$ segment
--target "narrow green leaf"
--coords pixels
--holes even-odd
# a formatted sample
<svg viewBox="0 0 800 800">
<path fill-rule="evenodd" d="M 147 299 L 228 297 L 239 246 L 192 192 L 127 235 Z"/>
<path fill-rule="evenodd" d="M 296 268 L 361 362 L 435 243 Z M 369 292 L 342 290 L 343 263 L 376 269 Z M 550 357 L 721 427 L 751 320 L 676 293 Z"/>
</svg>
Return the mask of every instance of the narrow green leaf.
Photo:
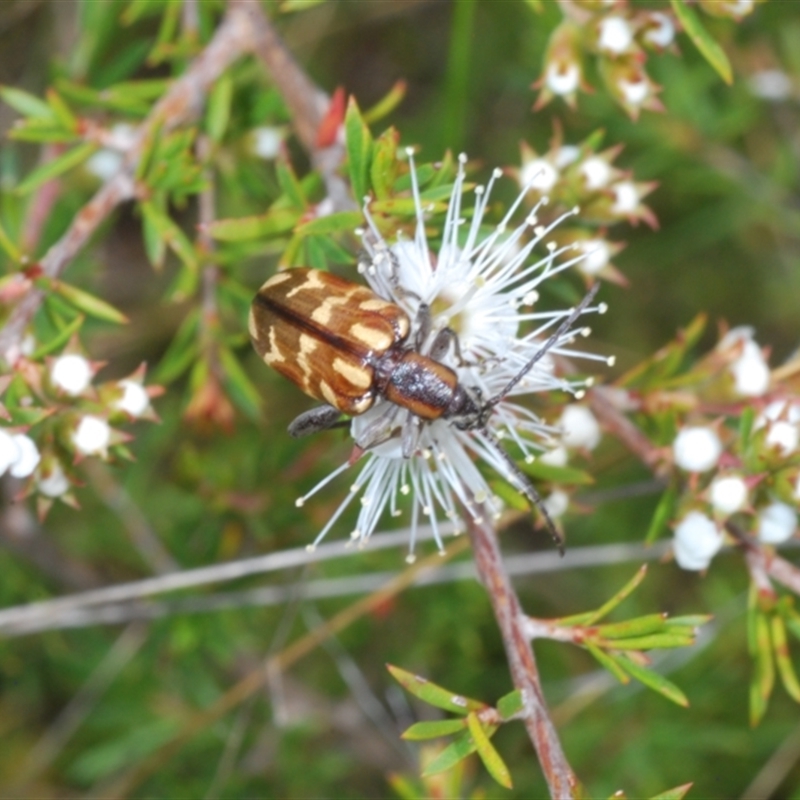
<svg viewBox="0 0 800 800">
<path fill-rule="evenodd" d="M 586 471 L 571 467 L 556 466 L 535 459 L 532 463 L 521 463 L 520 467 L 525 473 L 541 480 L 545 480 L 564 485 L 588 485 L 594 483 L 594 477 Z"/>
<path fill-rule="evenodd" d="M 645 539 L 645 545 L 652 545 L 666 528 L 668 522 L 673 518 L 679 494 L 677 485 L 671 484 L 662 495 L 651 520 Z"/>
<path fill-rule="evenodd" d="M 207 225 L 206 229 L 213 238 L 219 241 L 235 242 L 251 239 L 272 237 L 292 231 L 300 217 L 298 210 L 285 209 L 272 209 L 263 215 L 247 217 L 218 220 Z"/>
<path fill-rule="evenodd" d="M 297 227 L 296 231 L 300 236 L 321 235 L 327 235 L 343 231 L 351 231 L 363 222 L 363 214 L 359 211 L 343 211 L 316 218 Z"/>
<path fill-rule="evenodd" d="M 650 798 L 650 800 L 682 800 L 686 796 L 693 785 L 691 782 L 683 785 L 666 791 Z"/>
<path fill-rule="evenodd" d="M 83 312 L 87 315 L 98 319 L 117 324 L 125 324 L 129 322 L 127 317 L 107 302 L 81 289 L 57 280 L 52 280 L 49 285 L 51 290 L 65 299 L 78 310 Z"/>
<path fill-rule="evenodd" d="M 52 108 L 55 115 L 59 121 L 63 126 L 71 131 L 77 130 L 78 126 L 78 119 L 72 112 L 63 99 L 54 89 L 47 89 L 47 99 L 48 105 Z"/>
<path fill-rule="evenodd" d="M 412 725 L 402 734 L 401 738 L 408 740 L 425 740 L 435 738 L 439 738 L 463 731 L 465 728 L 466 723 L 464 719 L 450 719 L 416 723 Z"/>
<path fill-rule="evenodd" d="M 140 205 L 143 214 L 158 235 L 178 256 L 188 268 L 196 270 L 198 265 L 197 255 L 194 247 L 186 235 L 171 218 L 151 201 L 144 201 Z"/>
<path fill-rule="evenodd" d="M 55 115 L 53 109 L 44 101 L 32 94 L 20 89 L 8 86 L 0 86 L 0 98 L 20 114 L 25 117 L 31 117 L 43 119 L 47 119 L 55 121 Z"/>
<path fill-rule="evenodd" d="M 427 765 L 422 773 L 422 777 L 427 777 L 450 770 L 462 760 L 476 751 L 476 746 L 470 733 L 465 730 L 463 734 L 459 736 L 430 762 Z"/>
<path fill-rule="evenodd" d="M 389 199 L 373 201 L 370 205 L 370 210 L 376 213 L 394 216 L 399 216 L 414 217 L 416 214 L 416 204 L 412 197 L 393 197 Z M 446 203 L 442 202 L 435 202 L 425 203 L 426 211 L 437 213 L 441 213 L 447 208 Z"/>
<path fill-rule="evenodd" d="M 583 645 L 599 663 L 623 684 L 629 684 L 630 678 L 619 662 L 619 656 L 614 655 L 607 653 L 600 648 L 588 642 Z"/>
<path fill-rule="evenodd" d="M 181 375 L 196 361 L 198 353 L 198 329 L 200 314 L 199 309 L 195 309 L 187 315 L 155 370 L 152 376 L 153 381 L 157 383 L 170 383 Z"/>
<path fill-rule="evenodd" d="M 257 420 L 261 410 L 261 398 L 259 392 L 253 385 L 236 357 L 227 347 L 221 346 L 219 350 L 220 362 L 225 375 L 224 382 L 231 398 L 244 414 L 253 420 Z"/>
<path fill-rule="evenodd" d="M 786 631 L 783 618 L 777 614 L 771 618 L 771 632 L 776 664 L 784 687 L 787 692 L 796 702 L 800 702 L 800 685 L 792 662 L 787 640 Z"/>
<path fill-rule="evenodd" d="M 740 446 L 743 452 L 747 449 L 756 417 L 756 412 L 755 408 L 751 406 L 747 406 L 743 410 L 740 417 L 738 434 Z"/>
<path fill-rule="evenodd" d="M 668 624 L 671 626 L 677 625 L 684 626 L 691 629 L 695 629 L 710 622 L 713 618 L 713 615 L 695 614 L 697 615 L 682 615 L 668 618 Z"/>
<path fill-rule="evenodd" d="M 666 625 L 667 615 L 662 613 L 655 613 L 623 622 L 602 625 L 597 628 L 598 635 L 604 639 L 626 638 L 663 631 Z"/>
<path fill-rule="evenodd" d="M 84 143 L 41 165 L 32 171 L 16 188 L 16 192 L 22 195 L 30 193 L 46 182 L 57 177 L 80 164 L 90 157 L 98 148 L 94 143 Z"/>
<path fill-rule="evenodd" d="M 81 327 L 85 319 L 84 315 L 79 314 L 57 333 L 55 337 L 35 350 L 31 357 L 34 361 L 38 360 L 51 353 L 61 349 Z"/>
<path fill-rule="evenodd" d="M 641 566 L 631 580 L 617 593 L 590 616 L 590 621 L 584 624 L 593 624 L 603 618 L 628 597 L 640 584 L 644 579 L 647 573 L 647 564 Z"/>
<path fill-rule="evenodd" d="M 370 166 L 372 146 L 372 138 L 369 130 L 362 118 L 356 100 L 351 97 L 349 101 L 345 119 L 346 148 L 348 156 L 348 167 L 353 191 L 356 201 L 360 204 L 367 194 L 368 190 L 368 179 Z"/>
<path fill-rule="evenodd" d="M 230 73 L 224 73 L 215 83 L 209 96 L 206 114 L 206 130 L 210 138 L 216 142 L 221 142 L 226 131 L 230 118 L 233 89 L 233 81 Z"/>
<path fill-rule="evenodd" d="M 280 5 L 280 10 L 285 13 L 301 11 L 308 9 L 326 2 L 326 0 L 283 0 Z"/>
<path fill-rule="evenodd" d="M 669 649 L 694 645 L 695 639 L 693 635 L 684 635 L 677 633 L 664 633 L 629 638 L 597 641 L 598 646 L 607 647 L 617 650 L 632 650 L 645 651 L 655 649 Z"/>
<path fill-rule="evenodd" d="M 766 615 L 760 612 L 756 612 L 755 627 L 755 669 L 751 685 L 751 724 L 757 725 L 765 713 L 775 683 L 775 667 L 768 620 Z"/>
<path fill-rule="evenodd" d="M 13 262 L 20 263 L 22 256 L 21 252 L 6 231 L 4 227 L 0 223 L 0 247 Z"/>
<path fill-rule="evenodd" d="M 503 720 L 509 720 L 524 710 L 524 701 L 522 692 L 519 690 L 515 690 L 500 698 L 497 704 L 497 710 Z"/>
<path fill-rule="evenodd" d="M 14 140 L 41 143 L 68 143 L 73 142 L 78 138 L 75 133 L 60 126 L 46 125 L 34 125 L 29 123 L 34 122 L 38 122 L 38 120 L 29 120 L 20 125 L 16 125 L 9 130 L 8 137 Z"/>
<path fill-rule="evenodd" d="M 686 5 L 685 0 L 671 0 L 672 7 L 683 28 L 701 53 L 727 84 L 731 84 L 733 80 L 732 69 L 726 54 L 719 44 L 708 32 L 704 27 L 695 11 Z"/>
<path fill-rule="evenodd" d="M 378 200 L 386 200 L 390 198 L 392 189 L 397 177 L 399 163 L 397 159 L 397 151 L 399 143 L 399 132 L 393 128 L 389 128 L 377 139 L 373 148 L 373 157 L 370 169 L 370 180 Z"/>
<path fill-rule="evenodd" d="M 472 711 L 481 711 L 490 707 L 482 702 L 453 693 L 419 676 L 415 675 L 395 666 L 387 664 L 387 668 L 395 679 L 410 693 L 429 704 L 447 711 L 463 716 Z"/>
<path fill-rule="evenodd" d="M 382 119 L 392 112 L 402 101 L 406 95 L 407 87 L 406 81 L 398 79 L 392 87 L 389 92 L 374 105 L 368 109 L 363 114 L 363 120 L 368 124 L 372 124 Z"/>
<path fill-rule="evenodd" d="M 302 187 L 291 165 L 285 158 L 279 157 L 275 162 L 276 174 L 280 188 L 294 208 L 301 212 L 306 209 L 308 202 Z"/>
<path fill-rule="evenodd" d="M 680 688 L 663 676 L 640 665 L 631 659 L 622 655 L 624 668 L 632 676 L 646 686 L 652 689 L 673 702 L 683 707 L 689 707 L 688 699 Z"/>
<path fill-rule="evenodd" d="M 503 787 L 509 789 L 513 786 L 509 770 L 496 750 L 491 743 L 479 719 L 473 712 L 467 716 L 467 724 L 478 754 L 487 770 L 494 780 Z"/>
</svg>

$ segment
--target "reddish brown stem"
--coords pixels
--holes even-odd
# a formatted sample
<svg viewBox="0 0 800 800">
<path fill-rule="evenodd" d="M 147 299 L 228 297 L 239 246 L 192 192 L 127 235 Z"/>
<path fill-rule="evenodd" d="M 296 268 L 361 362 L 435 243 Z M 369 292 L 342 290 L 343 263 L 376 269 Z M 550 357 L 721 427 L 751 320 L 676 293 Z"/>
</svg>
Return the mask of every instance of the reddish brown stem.
<svg viewBox="0 0 800 800">
<path fill-rule="evenodd" d="M 569 800 L 577 795 L 578 781 L 567 760 L 547 708 L 534 655 L 525 632 L 525 618 L 518 599 L 503 564 L 495 532 L 487 522 L 472 520 L 468 522 L 477 573 L 489 596 L 502 637 L 514 685 L 523 692 L 525 703 L 524 723 L 538 756 L 552 799 Z"/>
</svg>

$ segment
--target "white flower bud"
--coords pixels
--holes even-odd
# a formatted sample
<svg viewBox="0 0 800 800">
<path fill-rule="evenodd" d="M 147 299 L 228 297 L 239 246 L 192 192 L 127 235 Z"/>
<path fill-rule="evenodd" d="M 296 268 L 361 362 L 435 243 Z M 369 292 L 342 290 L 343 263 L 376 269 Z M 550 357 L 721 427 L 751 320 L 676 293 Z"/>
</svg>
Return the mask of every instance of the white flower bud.
<svg viewBox="0 0 800 800">
<path fill-rule="evenodd" d="M 560 467 L 565 466 L 568 462 L 568 452 L 564 446 L 559 445 L 555 448 L 545 453 L 538 458 L 540 462 L 553 466 Z"/>
<path fill-rule="evenodd" d="M 789 455 L 795 452 L 800 444 L 800 405 L 783 400 L 777 400 L 770 403 L 758 417 L 755 424 L 756 429 L 762 428 L 767 423 L 769 427 L 765 440 L 767 446 L 776 448 L 782 455 Z"/>
<path fill-rule="evenodd" d="M 634 107 L 643 104 L 647 98 L 650 90 L 647 81 L 643 79 L 635 80 L 631 80 L 620 78 L 617 83 L 626 103 Z"/>
<path fill-rule="evenodd" d="M 145 389 L 141 384 L 131 380 L 126 379 L 119 382 L 118 386 L 123 390 L 123 394 L 121 398 L 115 402 L 114 407 L 126 413 L 135 418 L 141 416 L 147 409 L 149 405 L 149 397 Z"/>
<path fill-rule="evenodd" d="M 14 436 L 9 434 L 4 430 L 0 429 L 0 475 L 2 475 L 19 459 L 20 453 L 19 447 Z"/>
<path fill-rule="evenodd" d="M 769 368 L 761 350 L 755 342 L 749 340 L 744 343 L 741 355 L 729 366 L 735 380 L 735 391 L 739 394 L 745 396 L 762 396 L 768 390 L 770 381 L 770 373 Z"/>
<path fill-rule="evenodd" d="M 673 546 L 676 561 L 680 567 L 686 570 L 700 571 L 708 567 L 713 557 L 721 549 L 723 542 L 723 536 L 710 518 L 698 511 L 689 512 L 675 529 Z"/>
<path fill-rule="evenodd" d="M 547 66 L 545 77 L 545 85 L 553 94 L 559 96 L 570 95 L 578 89 L 580 82 L 580 70 L 578 65 L 574 63 L 560 64 L 556 63 L 552 63 Z"/>
<path fill-rule="evenodd" d="M 601 429 L 596 419 L 588 407 L 577 404 L 566 406 L 561 416 L 559 424 L 563 432 L 562 441 L 567 447 L 593 450 L 598 444 L 601 438 Z"/>
<path fill-rule="evenodd" d="M 715 478 L 709 488 L 709 499 L 714 509 L 720 513 L 728 515 L 735 513 L 743 508 L 748 498 L 748 490 L 745 481 L 739 476 L 729 475 Z"/>
<path fill-rule="evenodd" d="M 65 354 L 56 359 L 51 366 L 50 375 L 52 381 L 55 386 L 70 395 L 75 396 L 80 394 L 90 385 L 92 378 L 92 371 L 91 366 L 87 359 L 80 355 L 74 354 Z"/>
<path fill-rule="evenodd" d="M 600 23 L 598 42 L 599 49 L 610 53 L 616 55 L 623 53 L 629 48 L 633 40 L 633 32 L 630 25 L 624 18 L 617 16 L 606 16 Z"/>
<path fill-rule="evenodd" d="M 705 427 L 686 427 L 679 432 L 673 444 L 673 452 L 676 465 L 685 470 L 692 472 L 703 472 L 715 467 L 722 452 L 722 446 L 718 436 L 713 429 Z"/>
<path fill-rule="evenodd" d="M 615 201 L 611 209 L 613 213 L 624 215 L 634 213 L 638 207 L 639 201 L 639 193 L 634 183 L 630 181 L 620 181 L 612 187 L 615 197 Z"/>
<path fill-rule="evenodd" d="M 749 80 L 750 91 L 756 96 L 765 100 L 778 101 L 785 100 L 792 96 L 793 89 L 792 80 L 785 72 L 775 69 L 768 69 L 754 73 Z"/>
<path fill-rule="evenodd" d="M 791 538 L 797 528 L 797 514 L 794 508 L 782 502 L 775 502 L 760 510 L 758 516 L 757 536 L 761 542 L 769 544 L 780 544 Z"/>
<path fill-rule="evenodd" d="M 644 40 L 660 49 L 668 47 L 674 39 L 675 33 L 675 26 L 671 18 L 665 14 L 657 11 L 652 11 L 649 15 L 649 21 L 656 24 L 652 27 L 648 28 L 644 35 Z"/>
<path fill-rule="evenodd" d="M 562 145 L 555 154 L 555 165 L 557 169 L 563 169 L 578 160 L 581 154 L 581 150 L 578 146 L 572 145 Z"/>
<path fill-rule="evenodd" d="M 579 243 L 580 250 L 586 255 L 581 261 L 577 263 L 577 268 L 586 275 L 594 276 L 608 265 L 611 255 L 611 250 L 607 242 L 601 239 L 590 239 Z"/>
<path fill-rule="evenodd" d="M 31 438 L 24 434 L 15 434 L 13 439 L 18 448 L 19 454 L 17 458 L 10 468 L 10 474 L 16 478 L 27 478 L 32 474 L 38 465 L 41 459 L 37 446 Z"/>
<path fill-rule="evenodd" d="M 584 176 L 587 190 L 596 190 L 604 187 L 609 181 L 612 175 L 612 171 L 610 166 L 606 160 L 598 156 L 593 156 L 586 159 L 580 166 L 580 172 Z"/>
<path fill-rule="evenodd" d="M 88 414 L 82 418 L 72 435 L 72 441 L 78 451 L 86 456 L 105 452 L 110 441 L 111 430 L 106 420 Z"/>
<path fill-rule="evenodd" d="M 569 494 L 560 490 L 555 490 L 548 497 L 543 500 L 544 507 L 552 518 L 557 518 L 562 516 L 567 511 L 569 504 Z"/>
<path fill-rule="evenodd" d="M 554 166 L 548 161 L 542 158 L 538 158 L 530 161 L 523 165 L 521 173 L 521 182 L 523 186 L 542 192 L 547 192 L 553 187 L 558 179 L 559 175 Z"/>
<path fill-rule="evenodd" d="M 39 478 L 37 487 L 39 492 L 49 497 L 57 497 L 65 493 L 68 489 L 70 485 L 69 481 L 58 462 L 53 462 L 51 469 L 48 475 L 43 478 Z"/>
<path fill-rule="evenodd" d="M 274 159 L 279 155 L 284 136 L 283 131 L 279 128 L 271 126 L 264 126 L 256 128 L 252 132 L 252 150 L 254 154 L 263 159 L 268 160 Z"/>
</svg>

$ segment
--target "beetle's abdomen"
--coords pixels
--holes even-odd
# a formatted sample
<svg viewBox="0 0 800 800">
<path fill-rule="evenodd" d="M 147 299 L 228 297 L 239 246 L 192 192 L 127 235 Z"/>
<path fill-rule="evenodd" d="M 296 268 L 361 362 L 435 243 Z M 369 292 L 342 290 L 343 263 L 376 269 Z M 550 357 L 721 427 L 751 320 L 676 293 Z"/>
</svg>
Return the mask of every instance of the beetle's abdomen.
<svg viewBox="0 0 800 800">
<path fill-rule="evenodd" d="M 458 380 L 456 373 L 444 365 L 416 352 L 406 352 L 391 372 L 384 392 L 387 400 L 408 409 L 414 414 L 425 420 L 438 419 L 450 406 Z"/>
</svg>

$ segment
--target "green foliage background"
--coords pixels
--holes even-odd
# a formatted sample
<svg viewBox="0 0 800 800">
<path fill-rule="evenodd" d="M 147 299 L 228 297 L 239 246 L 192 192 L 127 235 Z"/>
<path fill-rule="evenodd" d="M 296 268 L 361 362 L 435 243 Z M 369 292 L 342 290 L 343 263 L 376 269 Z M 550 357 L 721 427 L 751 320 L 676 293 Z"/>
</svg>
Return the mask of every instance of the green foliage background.
<svg viewBox="0 0 800 800">
<path fill-rule="evenodd" d="M 556 103 L 535 114 L 530 112 L 547 36 L 561 16 L 551 2 L 537 15 L 523 2 L 330 2 L 281 20 L 281 30 L 293 52 L 328 93 L 341 84 L 367 109 L 401 77 L 409 83 L 406 98 L 389 120 L 427 161 L 463 149 L 487 166 L 517 164 L 521 138 L 544 152 L 559 119 L 567 142 L 577 142 L 602 127 L 608 144 L 626 144 L 618 164 L 661 186 L 648 200 L 662 227 L 624 230 L 628 248 L 614 260 L 632 283 L 603 290 L 612 311 L 595 326 L 595 344 L 626 368 L 651 353 L 702 309 L 733 324 L 754 324 L 760 342 L 773 344 L 773 365 L 795 349 L 800 291 L 797 100 L 774 105 L 752 96 L 745 76 L 760 62 L 783 67 L 800 86 L 800 8 L 795 2 L 767 2 L 740 25 L 717 19 L 707 23 L 731 57 L 738 79 L 725 86 L 683 36 L 680 56 L 657 56 L 648 64 L 668 111 L 631 122 L 602 91 L 581 96 L 576 111 Z M 384 613 L 371 615 L 345 630 L 335 647 L 317 649 L 289 671 L 281 694 L 265 692 L 199 733 L 132 793 L 137 797 L 390 797 L 388 771 L 416 772 L 415 750 L 406 750 L 389 724 L 378 734 L 342 676 L 353 662 L 374 693 L 404 709 L 383 662 L 393 663 L 491 703 L 511 689 L 502 647 L 484 591 L 473 581 L 406 591 Z M 739 797 L 782 743 L 797 740 L 798 710 L 779 689 L 760 728 L 748 728 L 747 689 L 751 669 L 744 625 L 747 579 L 739 558 L 720 556 L 707 578 L 681 571 L 672 563 L 656 566 L 625 612 L 715 613 L 706 638 L 691 653 L 672 656 L 670 677 L 683 687 L 693 704 L 686 711 L 645 690 L 606 683 L 585 653 L 549 642 L 537 646 L 545 684 L 570 760 L 594 798 L 622 789 L 643 797 L 694 780 L 693 798 Z M 235 352 L 264 397 L 258 420 L 242 417 L 229 435 L 190 429 L 182 419 L 187 387 L 178 383 L 155 403 L 163 423 L 136 427 L 135 463 L 110 468 L 182 569 L 303 545 L 313 538 L 350 484 L 344 479 L 298 510 L 293 501 L 347 456 L 347 444 L 334 433 L 296 443 L 283 433 L 302 400 L 297 390 L 263 368 L 243 340 Z M 143 643 L 35 785 L 35 797 L 80 796 L 158 748 L 197 709 L 205 708 L 262 659 L 313 624 L 300 603 L 168 617 L 144 624 Z M 117 2 L 16 2 L 0 4 L 0 81 L 39 94 L 58 76 L 78 76 L 98 89 L 136 77 L 166 76 L 168 70 L 145 62 L 158 30 L 155 16 L 122 28 Z M 123 208 L 66 273 L 70 281 L 100 294 L 131 317 L 124 329 L 90 322 L 85 339 L 93 358 L 110 361 L 104 376 L 125 376 L 143 360 L 157 365 L 188 307 L 160 301 L 177 265 L 154 275 L 142 249 L 139 219 Z M 120 634 L 119 626 L 97 626 L 0 640 L 0 787 L 11 787 L 36 741 L 54 724 Z M 147 569 L 91 478 L 79 493 L 81 512 L 57 505 L 46 521 L 46 537 L 56 552 L 103 584 L 146 577 Z M 566 518 L 570 546 L 642 540 L 655 506 L 655 495 L 625 497 L 606 490 L 640 486 L 650 477 L 610 441 L 595 456 L 594 512 Z M 599 605 L 632 575 L 636 563 L 528 577 L 517 582 L 525 609 L 540 617 L 568 615 Z M 248 159 L 221 174 L 217 204 L 220 218 L 260 212 L 278 194 L 273 166 Z M 0 607 L 74 590 L 60 570 L 39 568 L 7 544 L 0 551 Z M 514 773 L 515 790 L 502 791 L 478 768 L 467 777 L 490 797 L 543 797 L 544 785 L 522 726 L 505 726 L 494 741 Z M 267 77 L 248 60 L 232 70 L 245 88 L 236 93 L 230 130 L 244 132 L 255 124 L 286 122 L 285 112 Z M 224 586 L 227 591 L 401 567 L 402 555 L 369 551 L 321 565 Z M 77 178 L 69 182 L 45 227 L 40 253 L 61 233 L 92 188 Z M 7 141 L 0 152 L 0 182 L 16 184 L 36 162 L 37 148 Z M 278 253 L 242 260 L 237 275 L 253 291 L 273 269 Z M 522 553 L 550 545 L 522 524 L 503 533 L 503 551 Z M 213 783 L 226 747 L 241 736 L 236 765 L 220 786 Z M 800 767 L 794 766 L 772 796 L 800 798 Z M 578 709 L 569 701 L 584 679 L 598 679 L 598 694 Z M 326 619 L 352 601 L 347 597 L 314 603 L 315 613 Z M 19 201 L 6 192 L 4 213 L 19 213 Z M 305 155 L 293 147 L 296 170 L 306 171 Z M 177 218 L 190 227 L 195 213 L 190 205 Z M 0 123 L 6 129 L 14 115 L 3 106 Z M 343 537 L 351 529 L 343 522 L 330 537 Z M 217 5 L 203 4 L 210 19 Z"/>
</svg>

